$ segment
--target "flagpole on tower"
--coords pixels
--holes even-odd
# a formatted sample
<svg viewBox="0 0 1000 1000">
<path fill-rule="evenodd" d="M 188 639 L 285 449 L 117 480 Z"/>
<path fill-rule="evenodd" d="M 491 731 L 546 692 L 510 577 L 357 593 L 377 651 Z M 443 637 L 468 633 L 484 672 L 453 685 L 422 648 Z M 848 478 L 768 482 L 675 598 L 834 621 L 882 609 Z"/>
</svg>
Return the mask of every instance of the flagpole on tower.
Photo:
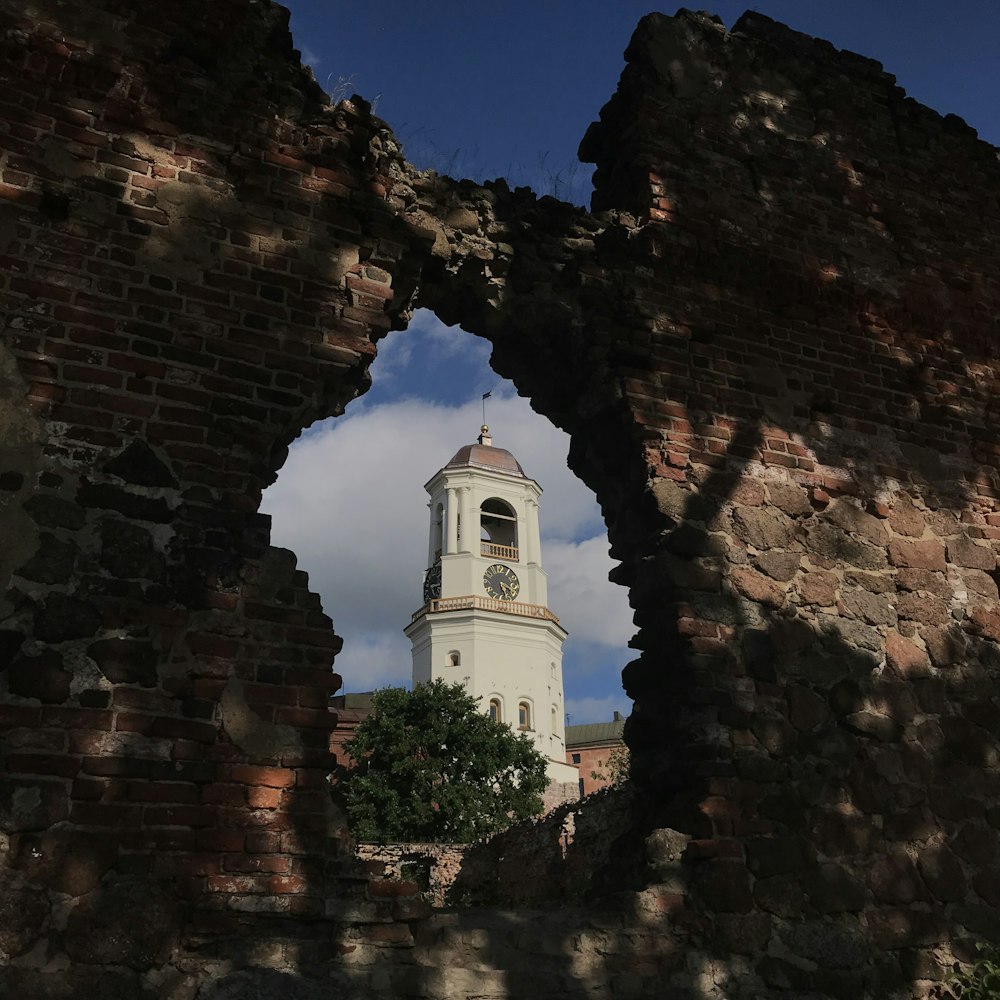
<svg viewBox="0 0 1000 1000">
<path fill-rule="evenodd" d="M 487 446 L 492 446 L 492 440 L 489 434 L 489 429 L 486 422 L 485 403 L 486 399 L 491 397 L 491 391 L 488 391 L 482 395 L 483 421 L 478 439 L 479 444 Z"/>
</svg>

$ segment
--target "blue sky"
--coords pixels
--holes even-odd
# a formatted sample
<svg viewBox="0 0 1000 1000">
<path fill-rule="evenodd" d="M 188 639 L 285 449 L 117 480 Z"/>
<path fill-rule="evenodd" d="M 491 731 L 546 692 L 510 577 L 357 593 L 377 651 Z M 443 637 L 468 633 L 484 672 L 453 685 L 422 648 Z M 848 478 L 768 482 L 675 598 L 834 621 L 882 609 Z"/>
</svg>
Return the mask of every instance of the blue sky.
<svg viewBox="0 0 1000 1000">
<path fill-rule="evenodd" d="M 428 526 L 423 483 L 479 430 L 481 393 L 492 389 L 488 415 L 496 444 L 510 449 L 544 489 L 541 508 L 544 560 L 550 580 L 550 605 L 570 631 L 564 659 L 567 710 L 573 723 L 600 721 L 630 707 L 620 687 L 620 670 L 633 654 L 625 647 L 632 630 L 625 591 L 608 583 L 607 540 L 594 498 L 564 467 L 568 441 L 490 370 L 488 344 L 421 311 L 407 329 L 380 342 L 371 391 L 351 404 L 343 418 L 315 425 L 295 444 L 275 486 L 266 493 L 262 508 L 273 516 L 273 543 L 293 549 L 346 643 L 336 663 L 349 691 L 409 681 L 409 644 L 400 631 L 419 604 Z M 403 140 L 405 154 L 416 166 L 480 180 L 498 176 L 584 205 L 589 198 L 591 167 L 575 161 L 578 142 L 615 89 L 629 38 L 640 17 L 652 8 L 648 0 L 408 1 L 294 0 L 289 5 L 294 41 L 328 93 L 343 97 L 355 92 L 372 102 Z M 943 113 L 959 114 L 989 142 L 1000 144 L 1000 1 L 967 0 L 944 5 L 926 0 L 772 0 L 753 9 L 881 62 L 911 96 Z M 710 6 L 730 28 L 747 5 L 723 1 Z"/>
<path fill-rule="evenodd" d="M 537 187 L 574 171 L 579 140 L 615 89 L 624 62 L 623 53 L 640 17 L 658 7 L 650 0 L 391 0 L 375 4 L 339 0 L 294 0 L 289 4 L 294 40 L 327 92 L 357 93 L 376 104 L 376 113 L 394 126 L 412 163 L 478 179 L 500 176 Z M 717 13 L 729 28 L 749 8 L 881 62 L 913 98 L 942 112 L 959 114 L 988 141 L 1000 144 L 997 98 L 1000 90 L 1000 2 L 992 0 L 822 0 L 773 0 L 755 4 L 711 1 L 688 6 Z M 588 196 L 590 167 L 576 167 L 577 190 Z M 658 8 L 674 14 L 676 4 Z"/>
</svg>

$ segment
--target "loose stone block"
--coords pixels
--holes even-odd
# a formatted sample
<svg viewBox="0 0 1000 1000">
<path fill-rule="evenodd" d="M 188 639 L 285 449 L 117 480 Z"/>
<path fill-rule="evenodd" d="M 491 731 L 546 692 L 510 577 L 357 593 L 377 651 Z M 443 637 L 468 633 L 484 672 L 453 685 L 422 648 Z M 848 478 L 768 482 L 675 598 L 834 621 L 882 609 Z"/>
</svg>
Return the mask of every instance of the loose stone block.
<svg viewBox="0 0 1000 1000">
<path fill-rule="evenodd" d="M 705 906 L 722 913 L 747 913 L 753 908 L 753 901 L 750 890 L 749 874 L 744 864 L 740 861 L 724 859 L 716 859 L 702 862 L 696 866 L 692 874 L 692 890 L 696 897 Z"/>
<path fill-rule="evenodd" d="M 924 534 L 926 523 L 922 514 L 907 497 L 900 496 L 895 499 L 888 517 L 888 523 L 895 533 L 919 538 Z"/>
<path fill-rule="evenodd" d="M 886 657 L 888 665 L 904 678 L 925 677 L 930 675 L 930 659 L 927 653 L 911 641 L 903 638 L 894 632 L 890 632 L 886 639 Z"/>
<path fill-rule="evenodd" d="M 775 510 L 767 508 L 737 508 L 733 515 L 733 527 L 737 537 L 759 549 L 782 548 L 786 547 L 792 539 L 795 524 L 785 515 Z"/>
<path fill-rule="evenodd" d="M 922 541 L 906 541 L 895 538 L 890 541 L 888 548 L 889 560 L 895 567 L 910 567 L 934 571 L 944 571 L 946 567 L 945 552 L 944 546 L 939 542 L 934 540 Z"/>
<path fill-rule="evenodd" d="M 996 569 L 996 556 L 991 546 L 979 544 L 963 535 L 957 538 L 949 539 L 947 543 L 947 560 L 959 566 L 988 572 Z"/>
<path fill-rule="evenodd" d="M 838 578 L 833 574 L 820 571 L 806 573 L 796 584 L 798 591 L 805 603 L 828 607 L 835 603 Z"/>
<path fill-rule="evenodd" d="M 919 870 L 923 880 L 933 897 L 941 902 L 953 902 L 964 898 L 967 890 L 967 884 L 962 866 L 957 857 L 949 848 L 943 845 L 927 847 L 919 853 L 918 860 Z"/>
<path fill-rule="evenodd" d="M 847 500 L 840 500 L 829 507 L 824 511 L 822 516 L 831 523 L 836 525 L 845 531 L 859 536 L 877 546 L 884 546 L 889 536 L 881 520 L 867 513 Z"/>
</svg>

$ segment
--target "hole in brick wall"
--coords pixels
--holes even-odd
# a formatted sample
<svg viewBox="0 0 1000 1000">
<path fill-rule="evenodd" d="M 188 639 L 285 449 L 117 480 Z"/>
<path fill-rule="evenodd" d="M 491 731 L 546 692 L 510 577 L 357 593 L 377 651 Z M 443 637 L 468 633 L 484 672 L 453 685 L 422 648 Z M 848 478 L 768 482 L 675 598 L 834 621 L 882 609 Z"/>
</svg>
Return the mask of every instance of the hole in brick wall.
<svg viewBox="0 0 1000 1000">
<path fill-rule="evenodd" d="M 274 485 L 263 495 L 262 510 L 272 516 L 272 544 L 293 550 L 346 644 L 334 664 L 348 693 L 411 684 L 411 644 L 401 631 L 423 602 L 422 577 L 427 566 L 430 518 L 423 484 L 464 445 L 475 443 L 483 418 L 483 393 L 494 446 L 508 449 L 544 491 L 539 502 L 543 565 L 548 575 L 549 606 L 571 634 L 564 647 L 565 710 L 571 724 L 612 720 L 615 710 L 627 715 L 631 705 L 621 687 L 620 670 L 630 657 L 625 645 L 634 632 L 626 589 L 606 580 L 612 566 L 605 526 L 593 495 L 565 466 L 569 438 L 541 416 L 489 367 L 490 344 L 457 328 L 447 328 L 428 310 L 419 310 L 406 331 L 393 333 L 380 342 L 369 392 L 352 403 L 343 417 L 315 423 L 294 443 Z"/>
</svg>

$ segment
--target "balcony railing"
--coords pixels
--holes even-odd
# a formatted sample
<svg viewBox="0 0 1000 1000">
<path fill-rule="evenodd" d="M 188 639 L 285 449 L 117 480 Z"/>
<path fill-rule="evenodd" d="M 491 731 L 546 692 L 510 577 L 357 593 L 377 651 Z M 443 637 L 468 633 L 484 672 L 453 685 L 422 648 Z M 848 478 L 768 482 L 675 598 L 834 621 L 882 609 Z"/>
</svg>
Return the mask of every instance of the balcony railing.
<svg viewBox="0 0 1000 1000">
<path fill-rule="evenodd" d="M 515 562 L 519 561 L 518 546 L 508 546 L 496 544 L 486 541 L 481 541 L 481 555 Z"/>
<path fill-rule="evenodd" d="M 518 602 L 497 600 L 490 598 L 470 595 L 457 597 L 433 599 L 411 616 L 414 620 L 424 613 L 435 613 L 460 610 L 477 609 L 552 621 L 558 624 L 560 619 L 544 606 Z"/>
</svg>

